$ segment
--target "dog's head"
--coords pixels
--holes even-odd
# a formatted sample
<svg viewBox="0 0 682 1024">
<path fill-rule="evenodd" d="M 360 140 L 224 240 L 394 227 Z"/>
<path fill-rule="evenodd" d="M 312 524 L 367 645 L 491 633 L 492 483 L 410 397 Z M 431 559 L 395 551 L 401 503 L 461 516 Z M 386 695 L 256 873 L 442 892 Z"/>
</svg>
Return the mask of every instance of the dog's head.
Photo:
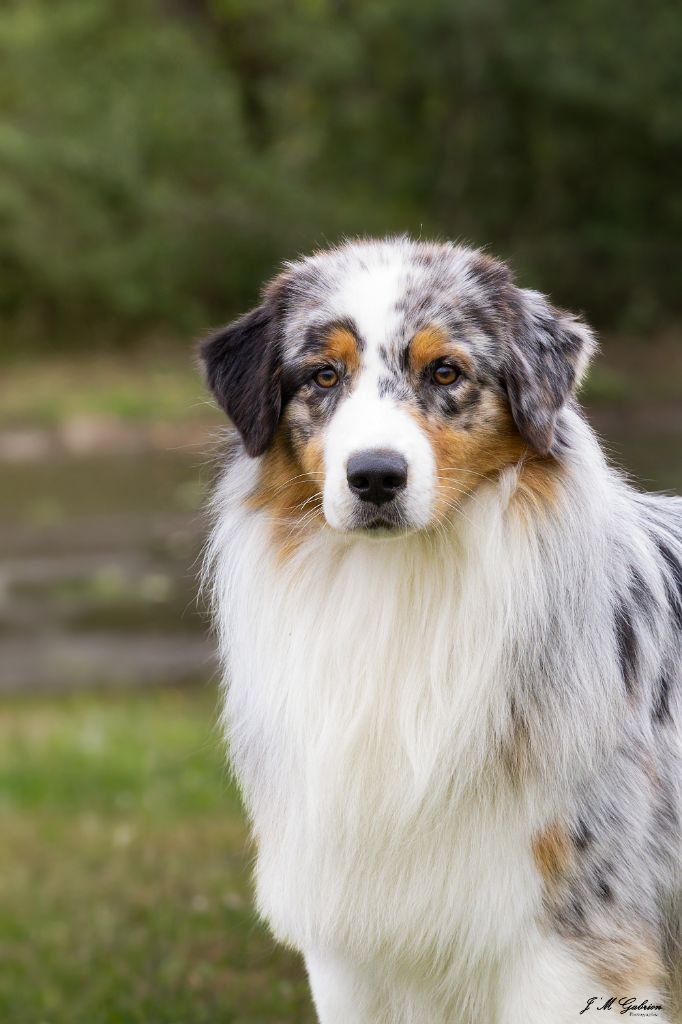
<svg viewBox="0 0 682 1024">
<path fill-rule="evenodd" d="M 352 243 L 292 264 L 264 290 L 262 304 L 202 343 L 201 354 L 209 387 L 238 430 L 248 456 L 264 458 L 257 503 L 275 506 L 278 515 L 307 522 L 323 519 L 340 532 L 421 530 L 444 521 L 479 484 L 524 457 L 551 460 L 557 449 L 557 419 L 584 372 L 594 346 L 590 330 L 575 317 L 553 308 L 541 294 L 516 287 L 506 266 L 481 252 L 450 244 L 430 244 L 399 240 Z"/>
</svg>

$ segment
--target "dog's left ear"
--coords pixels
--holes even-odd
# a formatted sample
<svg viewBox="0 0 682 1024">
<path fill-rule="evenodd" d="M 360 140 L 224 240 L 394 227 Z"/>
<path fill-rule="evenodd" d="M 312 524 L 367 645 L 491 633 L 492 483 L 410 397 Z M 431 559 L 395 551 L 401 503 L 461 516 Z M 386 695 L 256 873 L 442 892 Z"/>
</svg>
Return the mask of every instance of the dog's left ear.
<svg viewBox="0 0 682 1024">
<path fill-rule="evenodd" d="M 552 449 L 557 418 L 560 410 L 579 385 L 596 347 L 591 328 L 577 317 L 553 307 L 544 296 L 536 291 L 514 288 L 514 299 L 511 304 L 512 319 L 504 375 L 513 417 L 521 435 L 528 444 L 541 454 L 547 455 Z"/>
<path fill-rule="evenodd" d="M 283 286 L 277 281 L 266 289 L 262 303 L 229 325 L 220 329 L 200 343 L 199 354 L 207 384 L 217 401 L 239 431 L 248 454 L 253 457 L 262 455 L 272 442 L 282 410 L 281 357 L 280 335 L 283 312 Z"/>
</svg>

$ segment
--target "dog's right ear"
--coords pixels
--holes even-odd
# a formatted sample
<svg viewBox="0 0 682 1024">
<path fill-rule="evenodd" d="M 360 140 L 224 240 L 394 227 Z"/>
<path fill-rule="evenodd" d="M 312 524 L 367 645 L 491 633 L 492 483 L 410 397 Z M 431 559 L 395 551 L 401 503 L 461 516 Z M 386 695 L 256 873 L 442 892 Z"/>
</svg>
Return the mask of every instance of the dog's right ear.
<svg viewBox="0 0 682 1024">
<path fill-rule="evenodd" d="M 261 304 L 231 324 L 220 329 L 200 343 L 199 353 L 206 381 L 215 398 L 239 431 L 248 454 L 253 457 L 263 454 L 272 442 L 279 420 L 282 406 L 281 361 L 279 335 L 281 323 L 281 304 L 278 300 L 273 288 L 269 288 Z"/>
</svg>

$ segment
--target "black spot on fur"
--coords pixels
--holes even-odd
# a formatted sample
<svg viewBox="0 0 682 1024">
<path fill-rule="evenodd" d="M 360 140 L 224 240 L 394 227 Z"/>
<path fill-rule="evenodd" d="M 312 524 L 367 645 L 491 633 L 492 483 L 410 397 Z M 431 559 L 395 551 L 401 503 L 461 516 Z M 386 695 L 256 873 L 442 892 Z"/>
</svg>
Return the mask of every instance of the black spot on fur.
<svg viewBox="0 0 682 1024">
<path fill-rule="evenodd" d="M 576 824 L 573 836 L 573 840 L 575 845 L 579 850 L 584 851 L 594 839 L 594 834 L 585 821 L 580 817 Z"/>
<path fill-rule="evenodd" d="M 661 556 L 666 565 L 665 582 L 666 590 L 671 609 L 677 626 L 682 630 L 682 563 L 673 553 L 669 546 L 663 541 L 657 538 L 656 543 Z"/>
<path fill-rule="evenodd" d="M 656 611 L 654 597 L 648 585 L 637 568 L 634 565 L 631 569 L 631 581 L 630 590 L 634 600 L 642 612 L 650 619 L 654 618 Z"/>
<path fill-rule="evenodd" d="M 604 902 L 613 902 L 613 891 L 603 874 L 599 873 L 595 880 L 595 891 L 599 898 Z"/>
<path fill-rule="evenodd" d="M 670 706 L 671 680 L 669 672 L 665 669 L 661 674 L 657 682 L 654 697 L 652 712 L 652 720 L 659 724 L 663 724 L 671 720 Z"/>
<path fill-rule="evenodd" d="M 636 690 L 638 649 L 637 640 L 632 618 L 631 612 L 625 604 L 621 603 L 615 612 L 615 621 L 616 639 L 622 677 L 627 695 L 632 696 Z"/>
</svg>

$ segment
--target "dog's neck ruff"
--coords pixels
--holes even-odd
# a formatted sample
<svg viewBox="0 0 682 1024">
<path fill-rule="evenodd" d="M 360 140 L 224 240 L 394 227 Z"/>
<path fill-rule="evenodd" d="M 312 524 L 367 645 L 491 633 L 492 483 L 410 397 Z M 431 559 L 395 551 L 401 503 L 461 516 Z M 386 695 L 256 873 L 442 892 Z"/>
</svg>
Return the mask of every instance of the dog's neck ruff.
<svg viewBox="0 0 682 1024">
<path fill-rule="evenodd" d="M 246 505 L 259 471 L 257 460 L 243 460 L 227 473 L 218 490 L 208 565 L 217 613 L 226 683 L 224 725 L 260 850 L 257 873 L 260 904 L 278 935 L 303 947 L 333 925 L 336 941 L 381 943 L 414 940 L 420 907 L 411 923 L 384 913 L 354 915 L 354 899 L 372 899 L 371 892 L 351 894 L 339 880 L 357 873 L 359 863 L 374 864 L 409 872 L 432 852 L 423 838 L 474 815 L 490 815 L 509 832 L 510 852 L 522 846 L 534 819 L 547 817 L 577 780 L 613 742 L 622 715 L 613 699 L 618 666 L 605 636 L 610 627 L 609 581 L 619 572 L 618 532 L 638 533 L 622 483 L 607 467 L 589 428 L 575 412 L 567 411 L 570 446 L 552 509 L 533 515 L 515 503 L 519 466 L 477 490 L 453 524 L 436 531 L 385 542 L 317 530 L 284 566 L 276 559 L 269 520 Z M 301 888 L 296 923 L 281 905 L 283 884 Z M 373 920 L 376 933 L 359 938 L 353 920 Z M 452 838 L 448 840 L 448 864 L 432 865 L 433 872 L 452 870 Z M 508 920 L 511 935 L 518 916 L 510 905 Z M 570 662 L 571 688 L 561 683 Z"/>
</svg>

